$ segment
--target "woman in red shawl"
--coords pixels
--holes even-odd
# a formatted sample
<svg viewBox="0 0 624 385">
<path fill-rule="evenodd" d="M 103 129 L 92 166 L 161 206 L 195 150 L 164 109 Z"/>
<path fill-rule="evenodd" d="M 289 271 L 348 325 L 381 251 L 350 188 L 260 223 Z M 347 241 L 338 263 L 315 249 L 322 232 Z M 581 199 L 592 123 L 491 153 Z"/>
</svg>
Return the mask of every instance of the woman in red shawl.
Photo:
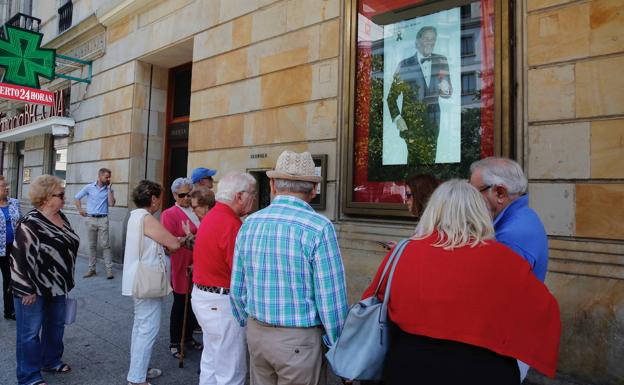
<svg viewBox="0 0 624 385">
<path fill-rule="evenodd" d="M 520 384 L 517 359 L 522 360 L 537 370 L 551 377 L 555 374 L 561 328 L 558 304 L 548 290 L 532 273 L 528 263 L 510 249 L 494 240 L 494 232 L 486 204 L 477 190 L 465 181 L 451 180 L 439 186 L 432 196 L 416 229 L 416 234 L 406 247 L 398 263 L 392 283 L 388 311 L 395 328 L 384 368 L 384 385 L 417 383 L 443 385 L 469 384 L 492 385 Z M 364 297 L 372 295 L 388 257 L 387 255 Z"/>
<path fill-rule="evenodd" d="M 174 298 L 170 318 L 170 350 L 173 358 L 179 358 L 186 295 L 190 292 L 190 279 L 187 273 L 188 269 L 192 264 L 192 250 L 182 246 L 178 251 L 171 254 L 171 280 Z M 191 206 L 191 198 L 190 194 L 192 187 L 191 180 L 184 178 L 177 178 L 172 184 L 171 188 L 176 204 L 161 213 L 161 223 L 170 233 L 179 238 L 186 236 L 186 229 L 195 234 L 199 225 L 199 220 Z M 188 316 L 185 334 L 185 346 L 190 346 L 198 351 L 203 348 L 202 344 L 192 338 L 194 328 L 198 326 L 195 316 L 191 310 L 189 293 Z"/>
</svg>

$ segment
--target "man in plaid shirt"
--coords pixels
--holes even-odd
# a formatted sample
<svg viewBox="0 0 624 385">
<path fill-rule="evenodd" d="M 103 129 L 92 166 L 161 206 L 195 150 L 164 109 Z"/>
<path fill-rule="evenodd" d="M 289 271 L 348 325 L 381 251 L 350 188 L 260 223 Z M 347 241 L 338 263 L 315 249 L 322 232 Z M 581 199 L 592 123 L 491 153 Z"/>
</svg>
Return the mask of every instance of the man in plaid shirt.
<svg viewBox="0 0 624 385">
<path fill-rule="evenodd" d="M 344 269 L 334 228 L 329 220 L 315 212 L 308 203 L 316 194 L 316 185 L 322 178 L 315 175 L 315 166 L 310 154 L 285 151 L 278 159 L 275 171 L 267 171 L 274 200 L 270 206 L 250 216 L 240 229 L 236 242 L 230 290 L 233 313 L 242 325 L 247 324 L 247 340 L 250 356 L 251 383 L 264 385 L 281 383 L 317 385 L 325 382 L 322 342 L 324 337 L 328 344 L 333 344 L 338 337 L 348 310 Z"/>
</svg>

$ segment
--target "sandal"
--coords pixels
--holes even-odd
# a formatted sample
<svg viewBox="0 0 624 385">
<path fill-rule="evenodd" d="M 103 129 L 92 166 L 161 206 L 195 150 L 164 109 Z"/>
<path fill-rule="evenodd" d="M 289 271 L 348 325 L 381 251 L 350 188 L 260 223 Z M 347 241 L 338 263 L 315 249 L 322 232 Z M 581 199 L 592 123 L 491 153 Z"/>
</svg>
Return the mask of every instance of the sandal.
<svg viewBox="0 0 624 385">
<path fill-rule="evenodd" d="M 173 357 L 177 359 L 179 359 L 181 355 L 180 348 L 180 346 L 181 345 L 172 343 L 172 344 L 169 345 L 170 352 Z"/>
<path fill-rule="evenodd" d="M 202 350 L 203 348 L 203 344 L 196 340 L 193 339 L 187 342 L 194 350 Z"/>
<path fill-rule="evenodd" d="M 71 372 L 71 368 L 68 364 L 64 363 L 63 363 L 58 366 L 59 367 L 53 368 L 43 368 L 42 371 L 46 372 L 62 374 Z"/>
</svg>

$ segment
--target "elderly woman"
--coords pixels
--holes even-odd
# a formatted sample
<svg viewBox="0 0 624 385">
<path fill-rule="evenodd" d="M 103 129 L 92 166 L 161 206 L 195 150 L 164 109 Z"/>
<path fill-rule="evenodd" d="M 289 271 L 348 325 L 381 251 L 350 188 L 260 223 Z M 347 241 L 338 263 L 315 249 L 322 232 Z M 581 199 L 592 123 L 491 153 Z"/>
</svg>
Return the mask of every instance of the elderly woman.
<svg viewBox="0 0 624 385">
<path fill-rule="evenodd" d="M 201 186 L 193 189 L 190 194 L 191 198 L 191 207 L 201 222 L 204 217 L 216 204 L 214 191 Z M 186 235 L 182 238 L 180 240 L 183 246 L 191 250 L 195 247 L 194 246 L 196 236 L 191 232 L 189 223 L 183 223 L 183 228 Z"/>
<path fill-rule="evenodd" d="M 171 254 L 171 277 L 174 299 L 171 310 L 170 319 L 170 352 L 174 358 L 180 358 L 180 345 L 182 336 L 185 302 L 188 298 L 188 308 L 190 308 L 190 288 L 190 278 L 187 272 L 193 261 L 193 251 L 186 247 L 182 247 L 177 251 Z M 178 178 L 171 184 L 171 190 L 175 199 L 175 205 L 162 212 L 160 219 L 163 226 L 173 235 L 180 238 L 186 236 L 185 226 L 190 233 L 195 234 L 200 223 L 199 219 L 191 207 L 191 198 L 190 193 L 193 187 L 190 179 Z M 192 338 L 193 330 L 198 324 L 192 310 L 188 314 L 188 320 L 184 334 L 185 338 L 184 343 L 197 350 L 202 350 L 202 344 Z"/>
<path fill-rule="evenodd" d="M 520 379 L 516 358 L 526 362 L 536 369 L 550 376 L 555 374 L 561 327 L 557 302 L 547 289 L 532 273 L 528 263 L 510 249 L 494 240 L 494 232 L 486 204 L 476 189 L 464 181 L 452 180 L 439 186 L 433 194 L 416 229 L 416 234 L 405 248 L 398 262 L 391 285 L 388 311 L 395 328 L 384 366 L 384 380 L 386 385 L 411 383 L 443 384 L 478 383 L 482 385 L 520 384 Z M 364 296 L 373 295 L 388 256 Z M 385 294 L 382 288 L 380 298 Z"/>
<path fill-rule="evenodd" d="M 2 275 L 3 284 L 4 318 L 7 319 L 15 320 L 15 314 L 12 295 L 9 291 L 10 285 L 10 268 L 9 257 L 11 253 L 16 225 L 21 215 L 19 200 L 8 197 L 9 192 L 9 188 L 4 176 L 0 175 L 0 268 Z"/>
<path fill-rule="evenodd" d="M 61 211 L 64 205 L 65 192 L 61 179 L 50 175 L 43 175 L 36 178 L 29 186 L 29 196 L 34 207 L 15 227 L 15 239 L 11 259 L 11 274 L 16 316 L 16 335 L 17 379 L 19 385 L 46 385 L 40 371 L 62 373 L 70 372 L 71 368 L 62 361 L 65 312 L 65 297 L 74 286 L 75 259 L 79 244 L 79 238 L 71 227 L 69 221 Z"/>
<path fill-rule="evenodd" d="M 143 179 L 132 192 L 132 199 L 137 208 L 131 212 L 128 220 L 123 270 L 122 295 L 132 296 L 140 256 L 142 263 L 154 266 L 160 264 L 160 258 L 164 253 L 163 246 L 173 253 L 180 248 L 179 241 L 160 224 L 153 214 L 160 210 L 162 201 L 162 187 L 157 183 Z M 131 385 L 149 385 L 146 381 L 147 377 L 153 378 L 161 374 L 160 369 L 148 369 L 154 343 L 159 330 L 163 299 L 165 297 L 153 298 L 134 298 L 134 320 L 131 339 L 130 366 L 127 379 Z"/>
</svg>

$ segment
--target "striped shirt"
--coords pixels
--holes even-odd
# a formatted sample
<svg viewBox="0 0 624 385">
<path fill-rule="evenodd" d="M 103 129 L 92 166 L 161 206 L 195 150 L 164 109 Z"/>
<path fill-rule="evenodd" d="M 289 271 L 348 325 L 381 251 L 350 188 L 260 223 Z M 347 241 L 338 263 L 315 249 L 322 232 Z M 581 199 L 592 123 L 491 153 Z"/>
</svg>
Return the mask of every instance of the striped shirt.
<svg viewBox="0 0 624 385">
<path fill-rule="evenodd" d="M 248 316 L 272 325 L 290 327 L 309 327 L 322 325 L 326 333 L 326 342 L 333 344 L 339 334 L 347 314 L 348 307 L 344 269 L 334 228 L 328 219 L 318 214 L 304 201 L 292 196 L 278 195 L 270 206 L 250 216 L 241 227 L 236 242 L 230 292 L 234 315 L 243 326 Z"/>
</svg>

